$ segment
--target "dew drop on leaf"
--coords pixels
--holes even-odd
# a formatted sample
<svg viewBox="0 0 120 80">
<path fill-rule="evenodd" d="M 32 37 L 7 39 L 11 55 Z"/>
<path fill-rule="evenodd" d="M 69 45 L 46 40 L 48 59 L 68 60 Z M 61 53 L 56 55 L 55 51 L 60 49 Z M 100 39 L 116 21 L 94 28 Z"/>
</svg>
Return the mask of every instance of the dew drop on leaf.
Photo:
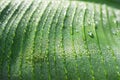
<svg viewBox="0 0 120 80">
<path fill-rule="evenodd" d="M 95 29 L 99 28 L 97 27 L 99 26 L 95 25 Z"/>
<path fill-rule="evenodd" d="M 117 32 L 116 31 L 112 31 L 113 35 L 117 35 Z"/>
<path fill-rule="evenodd" d="M 107 49 L 110 50 L 110 46 L 106 46 Z"/>
<path fill-rule="evenodd" d="M 119 28 L 115 28 L 117 29 L 112 30 L 113 35 L 118 35 L 120 33 L 120 29 Z"/>
<path fill-rule="evenodd" d="M 88 35 L 92 38 L 94 38 L 94 36 L 92 32 L 90 31 L 89 30 Z"/>
<path fill-rule="evenodd" d="M 95 21 L 96 26 L 98 23 L 98 21 Z"/>
<path fill-rule="evenodd" d="M 117 21 L 117 20 L 113 20 L 113 21 L 116 25 Z"/>
<path fill-rule="evenodd" d="M 91 23 L 89 19 L 87 22 L 88 22 L 88 25 L 92 24 Z"/>
<path fill-rule="evenodd" d="M 77 34 L 79 31 L 78 29 L 75 30 Z"/>
</svg>

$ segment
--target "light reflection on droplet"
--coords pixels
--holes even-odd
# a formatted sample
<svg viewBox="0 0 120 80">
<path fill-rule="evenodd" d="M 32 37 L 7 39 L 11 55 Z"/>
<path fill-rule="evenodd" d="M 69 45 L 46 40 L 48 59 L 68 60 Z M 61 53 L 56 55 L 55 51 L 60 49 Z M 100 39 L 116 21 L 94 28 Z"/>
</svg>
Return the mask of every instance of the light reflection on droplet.
<svg viewBox="0 0 120 80">
<path fill-rule="evenodd" d="M 89 30 L 88 35 L 92 38 L 94 38 L 94 34 L 90 31 Z"/>
</svg>

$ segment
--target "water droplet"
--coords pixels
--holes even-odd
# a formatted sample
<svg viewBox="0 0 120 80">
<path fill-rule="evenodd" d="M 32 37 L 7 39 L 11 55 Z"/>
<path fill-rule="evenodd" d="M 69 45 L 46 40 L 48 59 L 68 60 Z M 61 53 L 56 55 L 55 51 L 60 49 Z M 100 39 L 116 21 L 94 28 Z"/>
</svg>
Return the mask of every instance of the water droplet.
<svg viewBox="0 0 120 80">
<path fill-rule="evenodd" d="M 97 27 L 99 26 L 95 25 L 95 29 L 99 28 Z"/>
<path fill-rule="evenodd" d="M 27 21 L 25 20 L 27 19 L 23 18 L 23 22 Z"/>
<path fill-rule="evenodd" d="M 106 46 L 107 49 L 110 50 L 110 46 Z"/>
<path fill-rule="evenodd" d="M 98 24 L 98 21 L 95 21 L 95 24 Z"/>
<path fill-rule="evenodd" d="M 117 21 L 117 20 L 113 20 L 113 21 L 116 25 Z"/>
<path fill-rule="evenodd" d="M 94 36 L 92 32 L 90 31 L 89 30 L 88 35 L 92 38 L 94 38 Z"/>
<path fill-rule="evenodd" d="M 84 17 L 82 16 L 84 15 L 80 15 L 80 18 Z"/>
<path fill-rule="evenodd" d="M 35 22 L 35 20 L 37 19 L 33 18 L 33 22 Z"/>
<path fill-rule="evenodd" d="M 75 30 L 77 34 L 79 31 L 78 29 Z"/>
<path fill-rule="evenodd" d="M 57 46 L 60 47 L 59 43 Z"/>
<path fill-rule="evenodd" d="M 114 35 L 118 35 L 120 32 L 120 28 L 115 28 L 117 29 L 112 30 L 112 34 Z"/>
<path fill-rule="evenodd" d="M 113 35 L 117 35 L 117 32 L 116 31 L 112 31 Z"/>
<path fill-rule="evenodd" d="M 89 19 L 87 22 L 88 22 L 88 25 L 92 24 L 91 23 Z"/>
</svg>

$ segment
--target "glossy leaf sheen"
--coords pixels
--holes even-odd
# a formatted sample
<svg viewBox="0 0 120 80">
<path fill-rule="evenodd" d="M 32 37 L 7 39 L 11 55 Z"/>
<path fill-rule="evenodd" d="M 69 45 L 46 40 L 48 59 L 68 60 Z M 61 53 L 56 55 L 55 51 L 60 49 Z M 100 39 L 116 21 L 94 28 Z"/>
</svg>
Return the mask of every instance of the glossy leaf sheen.
<svg viewBox="0 0 120 80">
<path fill-rule="evenodd" d="M 84 1 L 74 1 L 52 0 L 0 0 L 0 80 L 120 80 L 120 8 L 117 3 L 113 3 L 107 2 L 103 3 Z"/>
</svg>

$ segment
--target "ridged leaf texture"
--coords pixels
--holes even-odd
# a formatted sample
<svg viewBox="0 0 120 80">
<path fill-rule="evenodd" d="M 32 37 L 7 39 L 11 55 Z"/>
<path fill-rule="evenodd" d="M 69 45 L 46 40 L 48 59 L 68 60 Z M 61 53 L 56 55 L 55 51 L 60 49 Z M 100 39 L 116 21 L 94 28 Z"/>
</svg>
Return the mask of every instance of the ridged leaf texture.
<svg viewBox="0 0 120 80">
<path fill-rule="evenodd" d="M 110 0 L 102 1 L 104 0 L 98 1 L 92 0 L 82 1 L 78 1 L 56 0 L 0 0 L 0 80 L 120 80 L 120 9 L 119 0 Z"/>
</svg>

